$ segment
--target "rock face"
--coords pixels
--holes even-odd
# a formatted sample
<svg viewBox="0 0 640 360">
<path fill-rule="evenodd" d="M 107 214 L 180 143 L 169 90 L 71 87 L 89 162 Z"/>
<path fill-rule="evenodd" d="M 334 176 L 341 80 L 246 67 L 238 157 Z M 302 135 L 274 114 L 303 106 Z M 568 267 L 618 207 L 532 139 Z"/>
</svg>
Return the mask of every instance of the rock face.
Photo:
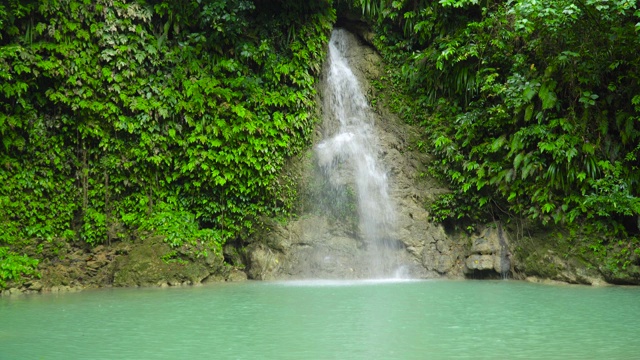
<svg viewBox="0 0 640 360">
<path fill-rule="evenodd" d="M 466 252 L 465 246 L 466 240 L 448 235 L 441 226 L 431 223 L 424 204 L 446 190 L 425 174 L 431 158 L 416 149 L 416 143 L 419 139 L 418 133 L 382 107 L 370 110 L 377 143 L 377 160 L 385 169 L 389 187 L 389 196 L 395 210 L 394 225 L 383 245 L 372 245 L 366 237 L 359 218 L 358 197 L 348 170 L 329 178 L 318 164 L 315 147 L 299 158 L 299 163 L 293 166 L 298 172 L 300 201 L 296 216 L 283 223 L 272 221 L 247 246 L 245 255 L 248 277 L 255 279 L 338 278 L 370 278 L 379 266 L 392 266 L 384 273 L 396 276 L 408 276 L 418 278 L 428 278 L 441 276 L 462 277 Z M 360 42 L 354 35 L 350 37 L 347 56 L 351 68 L 365 94 L 373 95 L 375 91 L 368 81 L 382 76 L 381 59 L 374 49 Z M 330 121 L 319 126 L 316 133 L 317 143 L 324 134 L 332 133 Z M 385 259 L 372 260 L 371 250 L 376 246 L 384 246 Z M 330 95 L 322 86 L 320 104 Z"/>
<path fill-rule="evenodd" d="M 511 254 L 506 236 L 501 226 L 495 227 L 487 227 L 484 231 L 481 236 L 473 238 L 469 256 L 465 259 L 465 274 L 472 275 L 488 276 L 490 277 L 498 274 L 505 278 L 511 271 Z"/>
<path fill-rule="evenodd" d="M 28 294 L 43 292 L 70 292 L 90 288 L 113 286 L 129 287 L 136 286 L 160 286 L 195 285 L 202 282 L 217 281 L 241 281 L 247 278 L 245 273 L 224 265 L 222 255 L 215 255 L 214 249 L 197 249 L 208 251 L 209 257 L 196 256 L 194 252 L 186 248 L 173 249 L 163 241 L 162 237 L 156 236 L 133 242 L 118 242 L 108 245 L 101 245 L 91 248 L 83 244 L 74 244 L 64 241 L 45 242 L 38 252 L 38 256 L 42 259 L 37 269 L 42 275 L 41 279 L 29 279 L 19 284 L 11 283 L 9 288 L 0 292 L 1 296 Z M 26 253 L 36 249 L 25 248 Z"/>
<path fill-rule="evenodd" d="M 127 255 L 117 259 L 114 265 L 113 274 L 113 286 L 152 286 L 167 283 L 171 285 L 190 285 L 200 283 L 212 274 L 220 273 L 223 266 L 222 258 L 210 255 L 203 261 L 196 261 L 192 259 L 181 261 L 181 258 L 170 259 L 165 256 L 172 253 L 172 248 L 158 237 L 146 239 L 144 246 L 139 246 L 132 248 Z"/>
<path fill-rule="evenodd" d="M 389 194 L 395 209 L 394 227 L 385 242 L 387 256 L 394 259 L 395 275 L 422 278 L 445 276 L 449 278 L 513 278 L 534 281 L 545 280 L 585 284 L 640 284 L 640 255 L 621 266 L 600 257 L 578 252 L 572 243 L 560 248 L 556 241 L 548 241 L 554 230 L 531 224 L 521 218 L 508 226 L 499 222 L 488 224 L 476 234 L 448 233 L 440 226 L 430 221 L 426 204 L 433 202 L 438 195 L 448 191 L 427 175 L 432 160 L 429 155 L 416 150 L 424 135 L 392 115 L 376 95 L 378 90 L 369 82 L 384 75 L 381 59 L 371 46 L 371 34 L 362 23 L 347 24 L 361 39 L 352 36 L 346 56 L 364 94 L 377 105 L 370 111 L 378 149 L 376 158 L 382 165 L 388 178 Z M 315 148 L 327 134 L 332 134 L 338 121 L 334 119 L 317 126 L 315 147 L 292 162 L 290 171 L 298 181 L 300 198 L 295 217 L 284 220 L 267 220 L 265 228 L 250 240 L 242 254 L 231 252 L 225 254 L 234 264 L 246 266 L 247 276 L 252 279 L 336 278 L 347 279 L 370 277 L 377 265 L 370 257 L 371 244 L 359 221 L 358 198 L 348 171 L 342 170 L 334 177 L 328 178 L 319 165 Z M 325 104 L 331 95 L 321 86 L 319 104 Z M 623 251 L 634 252 L 629 244 Z"/>
</svg>

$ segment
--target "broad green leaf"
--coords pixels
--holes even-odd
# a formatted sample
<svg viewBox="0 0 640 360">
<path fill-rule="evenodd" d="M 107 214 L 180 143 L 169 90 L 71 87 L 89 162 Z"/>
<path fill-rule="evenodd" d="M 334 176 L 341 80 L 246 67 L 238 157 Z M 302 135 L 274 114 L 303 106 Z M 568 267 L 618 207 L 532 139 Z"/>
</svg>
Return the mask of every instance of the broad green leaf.
<svg viewBox="0 0 640 360">
<path fill-rule="evenodd" d="M 491 147 L 491 151 L 493 152 L 497 152 L 506 142 L 506 136 L 504 135 L 497 138 L 492 142 Z"/>
<path fill-rule="evenodd" d="M 522 153 L 517 154 L 515 158 L 514 159 L 513 163 L 514 169 L 516 169 L 517 170 L 525 156 L 524 153 L 520 152 Z"/>
<path fill-rule="evenodd" d="M 524 119 L 526 122 L 530 121 L 533 116 L 534 108 L 534 104 L 529 104 L 525 109 Z"/>
</svg>

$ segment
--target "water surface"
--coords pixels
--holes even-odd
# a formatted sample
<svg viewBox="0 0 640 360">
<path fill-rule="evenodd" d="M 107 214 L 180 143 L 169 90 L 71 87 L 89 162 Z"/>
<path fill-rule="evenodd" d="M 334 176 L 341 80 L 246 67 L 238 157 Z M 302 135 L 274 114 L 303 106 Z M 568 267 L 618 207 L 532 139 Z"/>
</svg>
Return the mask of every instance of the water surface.
<svg viewBox="0 0 640 360">
<path fill-rule="evenodd" d="M 0 359 L 490 359 L 631 359 L 639 357 L 640 288 L 622 287 L 552 286 L 509 281 L 306 281 L 302 282 L 220 284 L 190 288 L 146 289 L 111 289 L 62 294 L 48 294 L 0 299 Z"/>
</svg>

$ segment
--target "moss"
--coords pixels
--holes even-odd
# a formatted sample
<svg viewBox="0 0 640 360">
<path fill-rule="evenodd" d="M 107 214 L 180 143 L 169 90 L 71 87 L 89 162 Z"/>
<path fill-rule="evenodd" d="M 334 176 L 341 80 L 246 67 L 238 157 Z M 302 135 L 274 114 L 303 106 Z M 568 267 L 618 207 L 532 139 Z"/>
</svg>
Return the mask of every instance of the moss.
<svg viewBox="0 0 640 360">
<path fill-rule="evenodd" d="M 622 240 L 612 241 L 606 234 L 594 233 L 587 233 L 560 227 L 544 230 L 538 228 L 536 232 L 531 228 L 531 236 L 521 237 L 515 240 L 516 269 L 523 276 L 536 276 L 549 279 L 581 283 L 590 283 L 595 279 L 603 279 L 609 283 L 620 284 L 640 284 L 640 257 L 635 251 L 640 245 L 640 240 L 633 237 Z"/>
<path fill-rule="evenodd" d="M 532 275 L 552 279 L 558 279 L 560 272 L 556 263 L 550 262 L 542 256 L 536 253 L 531 253 L 523 260 L 524 268 L 520 270 L 522 270 L 528 275 Z"/>
<path fill-rule="evenodd" d="M 158 285 L 165 282 L 174 282 L 196 284 L 208 277 L 213 273 L 222 272 L 224 268 L 222 256 L 211 252 L 206 258 L 190 257 L 183 252 L 176 251 L 164 242 L 161 237 L 153 237 L 145 240 L 141 246 L 134 247 L 128 254 L 117 261 L 114 274 L 113 285 L 118 286 L 149 286 Z M 168 253 L 172 256 L 167 257 Z"/>
</svg>

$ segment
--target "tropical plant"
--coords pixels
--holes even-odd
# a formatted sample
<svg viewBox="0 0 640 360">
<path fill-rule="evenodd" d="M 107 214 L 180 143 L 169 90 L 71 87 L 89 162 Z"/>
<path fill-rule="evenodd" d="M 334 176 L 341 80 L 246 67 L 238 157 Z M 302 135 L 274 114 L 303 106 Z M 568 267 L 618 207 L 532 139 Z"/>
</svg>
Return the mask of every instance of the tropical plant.
<svg viewBox="0 0 640 360">
<path fill-rule="evenodd" d="M 261 215 L 287 213 L 296 193 L 278 176 L 286 160 L 308 145 L 314 122 L 315 87 L 335 13 L 330 2 L 299 3 L 294 1 L 202 0 L 97 1 L 69 0 L 33 1 L 10 1 L 0 4 L 0 183 L 0 222 L 9 230 L 0 237 L 0 244 L 11 245 L 19 240 L 42 241 L 53 238 L 97 244 L 152 232 L 163 234 L 171 245 L 188 243 L 197 237 L 220 247 L 225 241 L 248 235 Z M 158 220 L 163 217 L 186 220 L 182 227 Z"/>
<path fill-rule="evenodd" d="M 636 54 L 640 46 L 637 30 L 639 12 L 634 2 L 598 0 L 580 1 L 550 1 L 526 0 L 493 2 L 465 1 L 363 1 L 358 2 L 378 27 L 377 45 L 389 59 L 403 68 L 394 81 L 413 95 L 411 114 L 426 113 L 431 116 L 419 116 L 431 145 L 428 149 L 441 159 L 433 172 L 450 185 L 452 191 L 433 205 L 440 220 L 479 222 L 494 218 L 526 216 L 546 222 L 570 223 L 588 218 L 630 224 L 639 216 L 640 170 L 638 165 L 640 125 L 640 79 L 633 69 L 640 65 Z M 627 231 L 638 232 L 633 224 Z"/>
</svg>

